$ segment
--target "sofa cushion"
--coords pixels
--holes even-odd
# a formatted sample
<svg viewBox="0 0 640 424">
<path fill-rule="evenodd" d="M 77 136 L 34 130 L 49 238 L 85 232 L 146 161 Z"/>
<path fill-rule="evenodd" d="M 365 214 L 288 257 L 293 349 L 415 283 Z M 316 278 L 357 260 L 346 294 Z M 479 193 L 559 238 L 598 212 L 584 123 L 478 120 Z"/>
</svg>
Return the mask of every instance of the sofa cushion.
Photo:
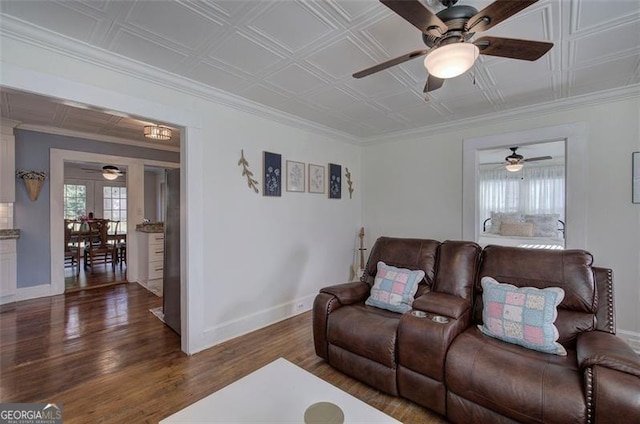
<svg viewBox="0 0 640 424">
<path fill-rule="evenodd" d="M 520 222 L 502 221 L 500 228 L 499 235 L 503 236 L 524 237 L 529 237 L 533 236 L 534 232 L 534 227 L 533 223 L 527 222 Z"/>
<path fill-rule="evenodd" d="M 396 369 L 396 348 L 397 328 L 402 315 L 382 309 L 366 306 L 362 303 L 340 308 L 332 312 L 329 316 L 327 328 L 327 339 L 330 345 L 338 346 L 359 356 L 364 357 L 392 369 Z"/>
<path fill-rule="evenodd" d="M 509 284 L 502 284 L 490 277 L 483 277 L 481 283 L 483 290 L 483 324 L 477 327 L 485 334 L 510 343 L 514 343 L 533 350 L 560 355 L 566 355 L 566 349 L 557 342 L 559 335 L 557 328 L 553 324 L 557 317 L 557 307 L 564 297 L 564 290 L 556 287 L 541 289 L 530 287 L 519 288 Z"/>
<path fill-rule="evenodd" d="M 491 224 L 490 228 L 487 232 L 494 234 L 499 234 L 500 232 L 502 222 L 506 221 L 513 222 L 522 222 L 522 213 L 517 213 L 495 212 L 491 211 Z"/>
<path fill-rule="evenodd" d="M 560 217 L 559 214 L 536 214 L 532 215 L 524 215 L 524 221 L 533 224 L 533 236 L 538 237 L 558 237 L 558 221 Z"/>
<path fill-rule="evenodd" d="M 377 265 L 377 271 L 373 286 L 369 297 L 365 303 L 370 306 L 374 306 L 396 312 L 403 313 L 409 311 L 414 300 L 414 296 L 417 290 L 419 282 L 424 278 L 425 272 L 421 270 L 414 271 L 407 269 L 389 266 L 380 260 Z"/>
<path fill-rule="evenodd" d="M 440 245 L 440 241 L 425 239 L 395 238 L 388 237 L 380 237 L 376 241 L 372 248 L 361 280 L 372 286 L 377 272 L 377 262 L 382 261 L 388 265 L 415 270 L 422 270 L 425 272 L 424 283 L 429 289 L 432 287 L 435 275 L 436 263 L 436 259 Z"/>
<path fill-rule="evenodd" d="M 484 335 L 476 327 L 471 327 L 454 339 L 447 354 L 445 369 L 446 387 L 452 392 L 463 398 L 517 422 L 530 423 L 584 423 L 587 419 L 587 412 L 582 371 L 578 368 L 575 350 L 569 350 L 567 356 L 551 355 L 504 342 Z"/>
<path fill-rule="evenodd" d="M 565 296 L 558 308 L 558 318 L 555 323 L 560 335 L 558 341 L 566 348 L 574 348 L 577 334 L 595 328 L 598 300 L 592 264 L 593 258 L 588 252 L 581 250 L 565 250 L 561 251 L 540 249 L 529 249 L 490 245 L 483 249 L 475 292 L 474 319 L 478 323 L 482 322 L 483 301 L 482 296 L 481 277 L 490 276 L 503 283 L 511 284 L 517 287 L 535 287 L 541 289 L 547 287 L 558 287 L 564 290 Z"/>
</svg>

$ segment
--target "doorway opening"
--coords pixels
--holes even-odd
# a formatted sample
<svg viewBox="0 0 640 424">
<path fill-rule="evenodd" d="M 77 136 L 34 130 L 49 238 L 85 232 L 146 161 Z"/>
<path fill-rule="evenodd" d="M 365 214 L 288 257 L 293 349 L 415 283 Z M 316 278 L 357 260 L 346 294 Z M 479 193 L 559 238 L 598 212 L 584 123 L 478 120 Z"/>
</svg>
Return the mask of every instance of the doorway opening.
<svg viewBox="0 0 640 424">
<path fill-rule="evenodd" d="M 508 148 L 503 147 L 478 150 L 478 162 L 477 207 L 480 219 L 477 224 L 480 230 L 477 242 L 483 247 L 490 244 L 528 248 L 560 250 L 564 249 L 566 191 L 565 140 L 538 143 L 516 144 Z"/>
<path fill-rule="evenodd" d="M 109 286 L 128 282 L 127 276 L 126 251 L 128 230 L 127 207 L 127 193 L 126 166 L 91 162 L 64 162 L 64 173 L 63 205 L 65 236 L 64 284 L 66 293 Z"/>
</svg>

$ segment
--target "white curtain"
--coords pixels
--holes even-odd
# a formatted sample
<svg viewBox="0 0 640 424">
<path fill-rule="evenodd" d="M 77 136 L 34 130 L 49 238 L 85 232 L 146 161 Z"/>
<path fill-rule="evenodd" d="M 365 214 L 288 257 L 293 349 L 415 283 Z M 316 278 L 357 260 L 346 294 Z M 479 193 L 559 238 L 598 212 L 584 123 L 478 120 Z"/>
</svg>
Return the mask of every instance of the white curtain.
<svg viewBox="0 0 640 424">
<path fill-rule="evenodd" d="M 491 211 L 498 212 L 519 212 L 525 214 L 545 214 L 556 213 L 560 215 L 560 219 L 564 221 L 565 197 L 565 165 L 543 166 L 537 166 L 525 165 L 521 171 L 514 173 L 508 171 L 504 168 L 479 170 L 479 188 L 478 197 L 481 229 L 484 220 L 490 217 Z"/>
</svg>

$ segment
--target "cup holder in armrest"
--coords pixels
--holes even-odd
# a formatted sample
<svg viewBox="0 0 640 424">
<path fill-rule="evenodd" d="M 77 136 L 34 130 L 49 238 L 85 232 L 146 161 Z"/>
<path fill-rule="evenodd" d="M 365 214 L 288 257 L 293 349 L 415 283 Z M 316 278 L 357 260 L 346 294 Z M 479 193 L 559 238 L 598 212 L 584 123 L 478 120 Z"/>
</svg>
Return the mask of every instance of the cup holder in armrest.
<svg viewBox="0 0 640 424">
<path fill-rule="evenodd" d="M 429 313 L 419 310 L 412 310 L 411 312 L 410 310 L 410 315 L 417 318 L 427 318 L 434 322 L 442 324 L 445 324 L 449 322 L 449 318 L 439 315 L 427 314 Z"/>
</svg>

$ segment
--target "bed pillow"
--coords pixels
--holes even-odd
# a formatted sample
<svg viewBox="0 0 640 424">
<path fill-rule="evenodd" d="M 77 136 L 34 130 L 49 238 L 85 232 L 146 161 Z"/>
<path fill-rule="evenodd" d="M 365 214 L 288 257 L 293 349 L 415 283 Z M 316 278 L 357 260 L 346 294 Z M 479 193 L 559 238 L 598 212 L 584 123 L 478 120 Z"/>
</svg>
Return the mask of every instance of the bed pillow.
<svg viewBox="0 0 640 424">
<path fill-rule="evenodd" d="M 377 272 L 371 292 L 370 296 L 365 302 L 366 305 L 373 306 L 395 312 L 403 313 L 412 309 L 412 304 L 419 284 L 425 276 L 425 272 L 421 270 L 415 271 L 386 265 L 383 261 L 377 262 Z"/>
<path fill-rule="evenodd" d="M 533 236 L 538 237 L 558 237 L 558 226 L 559 214 L 535 214 L 531 215 L 524 215 L 524 221 L 529 222 L 533 224 Z"/>
<path fill-rule="evenodd" d="M 518 222 L 504 221 L 501 223 L 499 235 L 503 236 L 526 237 L 533 237 L 534 224 L 530 222 Z"/>
<path fill-rule="evenodd" d="M 483 324 L 478 326 L 481 332 L 489 336 L 534 350 L 564 356 L 568 355 L 565 348 L 557 342 L 559 335 L 558 331 L 554 323 L 557 317 L 557 307 L 563 299 L 565 294 L 563 289 L 556 287 L 541 289 L 530 287 L 519 288 L 510 284 L 503 284 L 490 277 L 483 277 L 481 283 L 483 290 L 483 309 L 482 314 Z"/>
<path fill-rule="evenodd" d="M 522 215 L 519 213 L 511 213 L 495 212 L 491 212 L 491 224 L 490 228 L 488 232 L 494 234 L 500 234 L 500 228 L 503 221 L 516 222 L 522 222 Z"/>
</svg>

